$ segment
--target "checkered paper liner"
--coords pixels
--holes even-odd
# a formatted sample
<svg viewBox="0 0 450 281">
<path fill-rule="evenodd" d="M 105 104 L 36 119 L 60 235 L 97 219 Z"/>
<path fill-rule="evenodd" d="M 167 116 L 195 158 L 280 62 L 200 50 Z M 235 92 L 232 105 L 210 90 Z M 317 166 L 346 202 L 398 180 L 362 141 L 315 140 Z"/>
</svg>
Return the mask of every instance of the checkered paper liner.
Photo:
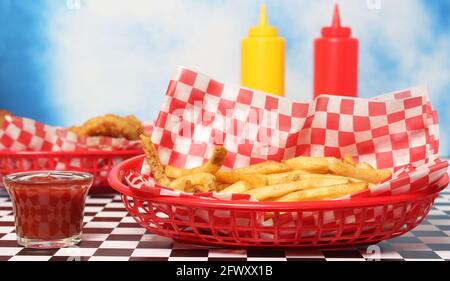
<svg viewBox="0 0 450 281">
<path fill-rule="evenodd" d="M 80 137 L 64 128 L 50 126 L 34 120 L 26 118 L 13 116 L 7 116 L 0 131 L 0 150 L 21 151 L 85 151 L 100 150 L 104 151 L 121 150 L 127 150 L 140 149 L 139 141 L 130 141 L 124 138 L 98 137 Z"/>
<path fill-rule="evenodd" d="M 279 161 L 297 156 L 331 156 L 340 157 L 345 154 L 351 154 L 358 162 L 367 162 L 378 168 L 391 168 L 395 173 L 390 180 L 359 193 L 341 199 L 399 194 L 422 191 L 446 173 L 447 163 L 438 158 L 439 136 L 437 114 L 432 107 L 425 87 L 416 87 L 368 99 L 322 95 L 310 103 L 304 103 L 222 83 L 196 71 L 179 67 L 171 80 L 152 134 L 152 140 L 157 146 L 161 161 L 165 164 L 188 168 L 200 165 L 206 161 L 215 146 L 222 145 L 229 151 L 223 166 L 227 169 L 236 168 L 268 160 Z M 246 195 L 213 193 L 190 194 L 176 191 L 155 185 L 148 167 L 144 161 L 141 171 L 129 171 L 125 178 L 130 187 L 144 188 L 156 196 L 198 197 L 210 200 L 253 200 Z M 292 223 L 293 219 L 290 213 L 277 219 L 284 224 Z M 209 217 L 203 210 L 196 210 L 196 219 L 203 221 Z M 217 211 L 214 218 L 227 221 L 226 211 Z M 182 219 L 186 211 L 179 207 L 171 211 Z M 350 211 L 345 220 L 354 220 L 357 215 Z M 334 222 L 333 211 L 324 221 Z M 261 223 L 271 225 L 273 220 L 264 220 L 261 215 Z M 311 216 L 311 224 L 318 220 Z M 249 219 L 243 214 L 242 220 Z M 372 216 L 377 216 L 375 211 Z"/>
</svg>

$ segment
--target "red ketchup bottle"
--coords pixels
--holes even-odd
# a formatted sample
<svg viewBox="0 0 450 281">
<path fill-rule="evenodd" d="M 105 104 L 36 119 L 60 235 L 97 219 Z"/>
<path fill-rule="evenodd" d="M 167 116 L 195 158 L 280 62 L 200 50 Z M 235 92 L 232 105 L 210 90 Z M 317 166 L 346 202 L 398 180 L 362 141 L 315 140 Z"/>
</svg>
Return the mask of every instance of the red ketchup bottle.
<svg viewBox="0 0 450 281">
<path fill-rule="evenodd" d="M 348 27 L 341 27 L 338 5 L 335 5 L 332 27 L 324 27 L 321 32 L 323 37 L 315 40 L 314 45 L 314 98 L 321 94 L 326 94 L 357 97 L 358 64 L 358 40 L 351 37 L 351 29 Z"/>
</svg>

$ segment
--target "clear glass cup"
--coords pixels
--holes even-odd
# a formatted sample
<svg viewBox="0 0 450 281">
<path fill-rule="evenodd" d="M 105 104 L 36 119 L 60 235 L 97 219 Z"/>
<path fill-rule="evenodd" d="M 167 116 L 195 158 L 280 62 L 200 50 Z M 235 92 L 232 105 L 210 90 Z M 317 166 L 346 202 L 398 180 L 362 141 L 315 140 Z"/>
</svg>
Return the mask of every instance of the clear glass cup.
<svg viewBox="0 0 450 281">
<path fill-rule="evenodd" d="M 2 179 L 12 201 L 15 219 L 15 223 L 17 239 L 18 244 L 28 248 L 58 248 L 74 246 L 81 241 L 84 211 L 86 197 L 93 181 L 93 175 L 81 172 L 57 171 L 34 171 L 11 174 Z"/>
</svg>

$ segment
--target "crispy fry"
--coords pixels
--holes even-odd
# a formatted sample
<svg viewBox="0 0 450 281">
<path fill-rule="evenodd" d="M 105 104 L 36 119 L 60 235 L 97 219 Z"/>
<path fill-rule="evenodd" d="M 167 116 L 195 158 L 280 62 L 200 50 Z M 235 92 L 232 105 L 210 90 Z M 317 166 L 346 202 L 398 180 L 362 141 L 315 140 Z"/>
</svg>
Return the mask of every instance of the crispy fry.
<svg viewBox="0 0 450 281">
<path fill-rule="evenodd" d="M 240 180 L 246 181 L 252 188 L 264 186 L 268 185 L 268 181 L 265 177 L 264 175 L 256 174 L 241 174 L 243 175 L 239 175 Z"/>
<path fill-rule="evenodd" d="M 215 175 L 217 180 L 222 183 L 226 183 L 231 184 L 235 183 L 241 180 L 241 177 L 242 175 L 233 171 L 223 171 L 219 170 Z"/>
<path fill-rule="evenodd" d="M 355 165 L 356 164 L 351 155 L 347 154 L 346 153 L 343 157 L 343 161 L 351 165 Z"/>
<path fill-rule="evenodd" d="M 224 189 L 230 186 L 232 184 L 222 183 L 216 183 L 216 191 L 220 191 L 219 192 Z"/>
<path fill-rule="evenodd" d="M 222 183 L 233 184 L 239 181 L 243 180 L 248 182 L 252 187 L 265 186 L 267 185 L 267 179 L 263 176 L 265 175 L 255 174 L 244 174 L 236 173 L 232 171 L 219 171 L 215 174 L 217 181 L 218 181 Z"/>
<path fill-rule="evenodd" d="M 289 159 L 284 161 L 283 163 L 295 170 L 303 170 L 321 174 L 324 174 L 329 172 L 327 157 L 310 157 L 300 156 L 298 157 Z"/>
<path fill-rule="evenodd" d="M 189 175 L 199 173 L 208 173 L 215 174 L 219 170 L 222 165 L 227 153 L 226 148 L 219 146 L 215 148 L 211 157 L 206 163 L 201 166 L 194 168 L 190 169 L 186 169 L 174 167 L 169 165 L 166 166 L 166 173 L 169 177 L 174 178 L 178 178 Z"/>
<path fill-rule="evenodd" d="M 152 142 L 151 141 L 151 137 L 143 134 L 140 137 L 142 146 L 145 153 L 147 162 L 149 165 L 156 181 L 158 183 L 162 185 L 168 186 L 171 182 L 171 181 L 167 176 L 165 172 L 164 167 L 161 163 L 157 152 Z"/>
<path fill-rule="evenodd" d="M 339 175 L 329 174 L 305 174 L 300 176 L 302 180 L 307 179 L 346 179 L 350 181 L 348 182 L 361 182 L 362 180 L 357 179 L 349 177 Z"/>
<path fill-rule="evenodd" d="M 377 170 L 367 163 L 356 163 L 350 155 L 344 155 L 343 160 L 332 157 L 306 157 L 302 156 L 286 160 L 282 163 L 270 160 L 257 164 L 228 171 L 219 170 L 226 156 L 226 150 L 222 147 L 216 147 L 209 161 L 198 167 L 190 169 L 185 169 L 168 166 L 164 168 L 161 164 L 157 153 L 151 141 L 149 136 L 141 135 L 141 141 L 149 164 L 157 182 L 175 189 L 187 192 L 208 192 L 212 191 L 224 193 L 245 193 L 260 201 L 276 201 L 285 202 L 315 200 L 325 200 L 334 199 L 366 189 L 375 184 L 387 179 L 391 174 L 391 170 Z"/>
<path fill-rule="evenodd" d="M 306 174 L 309 174 L 309 172 L 301 170 L 296 170 L 288 172 L 274 174 L 264 175 L 267 180 L 267 185 L 272 185 L 286 183 L 296 181 L 297 181 L 304 178 L 301 177 Z"/>
<path fill-rule="evenodd" d="M 282 163 L 271 160 L 268 160 L 263 162 L 245 167 L 234 169 L 233 171 L 237 173 L 244 174 L 264 174 L 279 173 L 289 171 L 290 169 L 289 167 Z"/>
<path fill-rule="evenodd" d="M 187 191 L 191 189 L 195 191 L 207 192 L 215 190 L 216 187 L 215 176 L 209 173 L 197 173 L 199 174 L 194 174 L 181 177 L 172 181 L 169 185 L 169 187 L 183 191 Z"/>
<path fill-rule="evenodd" d="M 374 169 L 370 164 L 363 162 L 361 163 L 357 163 L 355 166 L 362 169 L 374 170 Z"/>
<path fill-rule="evenodd" d="M 345 163 L 335 158 L 330 158 L 328 159 L 330 170 L 335 174 L 340 175 L 362 180 L 371 183 L 378 183 L 383 181 L 387 179 L 391 176 L 391 171 L 386 169 L 384 170 L 375 170 L 364 169 L 357 167 L 355 167 L 347 163 Z"/>
<path fill-rule="evenodd" d="M 191 181 L 187 181 L 183 182 L 183 185 L 179 190 L 187 192 L 194 193 L 199 192 L 199 188 L 198 190 L 197 186 L 193 185 Z M 172 188 L 177 189 L 177 188 L 172 187 Z M 173 184 L 173 182 L 170 183 Z"/>
<path fill-rule="evenodd" d="M 341 179 L 313 179 L 303 180 L 282 184 L 268 186 L 251 189 L 243 193 L 249 194 L 258 200 L 264 200 L 269 198 L 273 198 L 280 197 L 284 195 L 295 191 L 324 186 L 334 185 L 348 183 L 348 179 L 343 178 Z"/>
<path fill-rule="evenodd" d="M 247 167 L 239 168 L 229 171 L 222 171 L 220 170 L 215 174 L 218 181 L 225 183 L 234 183 L 240 180 L 245 180 L 245 178 L 242 178 L 242 175 L 255 174 L 264 174 L 279 173 L 288 171 L 291 169 L 287 165 L 274 161 L 269 160 L 264 162 L 253 165 Z"/>
<path fill-rule="evenodd" d="M 239 181 L 235 183 L 220 191 L 222 193 L 242 193 L 246 191 L 247 190 L 251 189 L 251 187 L 249 183 L 245 181 Z"/>
<path fill-rule="evenodd" d="M 268 181 L 267 185 L 272 185 L 286 183 L 300 180 L 311 179 L 346 179 L 352 182 L 361 182 L 361 180 L 343 176 L 330 174 L 317 174 L 311 173 L 301 170 L 294 170 L 294 171 L 276 174 L 270 174 L 265 176 Z"/>
<path fill-rule="evenodd" d="M 293 202 L 300 201 L 315 200 L 334 199 L 358 192 L 364 190 L 368 188 L 368 184 L 364 182 L 357 183 L 341 184 L 337 185 L 325 186 L 303 190 L 298 191 L 290 193 L 274 200 L 278 202 Z"/>
</svg>

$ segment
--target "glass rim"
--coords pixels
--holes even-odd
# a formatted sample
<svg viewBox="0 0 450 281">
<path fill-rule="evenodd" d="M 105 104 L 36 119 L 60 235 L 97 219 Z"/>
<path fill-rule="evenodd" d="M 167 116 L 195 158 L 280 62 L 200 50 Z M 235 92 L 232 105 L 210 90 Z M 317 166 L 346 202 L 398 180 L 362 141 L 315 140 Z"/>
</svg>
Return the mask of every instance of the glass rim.
<svg viewBox="0 0 450 281">
<path fill-rule="evenodd" d="M 47 170 L 39 170 L 37 171 L 31 171 L 19 172 L 6 175 L 3 179 L 5 183 L 18 183 L 28 185 L 36 185 L 47 184 L 58 185 L 73 184 L 82 183 L 88 180 L 92 183 L 94 176 L 90 173 L 78 171 L 69 171 Z M 47 179 L 27 180 L 22 179 L 25 177 L 36 176 L 38 175 L 57 176 L 61 176 L 66 177 L 55 181 L 51 181 Z"/>
</svg>

